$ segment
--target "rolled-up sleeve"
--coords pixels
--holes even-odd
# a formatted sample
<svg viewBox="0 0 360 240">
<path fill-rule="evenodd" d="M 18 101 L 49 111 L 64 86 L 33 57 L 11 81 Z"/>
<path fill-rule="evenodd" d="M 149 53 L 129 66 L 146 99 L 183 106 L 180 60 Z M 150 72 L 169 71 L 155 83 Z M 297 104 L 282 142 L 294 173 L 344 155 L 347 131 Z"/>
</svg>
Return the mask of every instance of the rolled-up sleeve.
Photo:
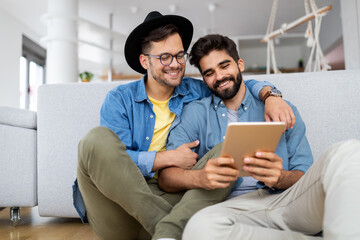
<svg viewBox="0 0 360 240">
<path fill-rule="evenodd" d="M 244 81 L 246 85 L 249 89 L 249 90 L 252 94 L 257 100 L 260 100 L 259 95 L 260 91 L 266 86 L 271 86 L 269 87 L 275 88 L 275 86 L 269 82 L 265 81 L 259 81 L 252 79 Z"/>
<path fill-rule="evenodd" d="M 156 152 L 157 151 L 149 151 L 151 152 L 145 151 L 137 152 L 131 151 L 127 151 L 131 157 L 131 154 L 136 154 L 138 155 L 137 160 L 137 165 L 144 177 L 151 178 L 155 175 L 155 171 L 152 171 L 152 170 L 154 163 Z M 134 153 L 129 153 L 129 152 L 133 152 Z"/>
</svg>

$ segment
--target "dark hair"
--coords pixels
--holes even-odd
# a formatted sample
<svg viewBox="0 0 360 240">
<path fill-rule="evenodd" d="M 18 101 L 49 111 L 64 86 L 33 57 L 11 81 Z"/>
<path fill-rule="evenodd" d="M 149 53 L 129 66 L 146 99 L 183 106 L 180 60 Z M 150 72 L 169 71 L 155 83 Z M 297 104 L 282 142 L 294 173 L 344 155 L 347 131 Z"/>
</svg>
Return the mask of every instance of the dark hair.
<svg viewBox="0 0 360 240">
<path fill-rule="evenodd" d="M 199 62 L 200 62 L 201 58 L 209 54 L 211 51 L 216 50 L 225 50 L 236 62 L 239 60 L 239 56 L 237 50 L 236 45 L 233 40 L 229 39 L 228 37 L 217 34 L 211 34 L 203 37 L 197 40 L 195 44 L 193 46 L 190 52 L 190 60 L 189 58 L 190 63 L 199 69 L 200 73 L 202 73 Z"/>
<path fill-rule="evenodd" d="M 142 39 L 141 46 L 142 53 L 147 53 L 151 47 L 151 42 L 157 42 L 161 41 L 175 33 L 179 33 L 180 36 L 180 31 L 178 27 L 173 24 L 168 24 L 155 29 L 151 31 Z"/>
</svg>

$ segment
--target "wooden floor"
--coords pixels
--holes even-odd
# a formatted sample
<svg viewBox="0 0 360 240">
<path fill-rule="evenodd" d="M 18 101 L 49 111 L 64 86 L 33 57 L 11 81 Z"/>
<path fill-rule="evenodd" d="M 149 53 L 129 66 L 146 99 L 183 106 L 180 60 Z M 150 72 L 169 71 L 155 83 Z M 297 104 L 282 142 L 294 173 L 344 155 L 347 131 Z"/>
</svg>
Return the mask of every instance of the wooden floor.
<svg viewBox="0 0 360 240">
<path fill-rule="evenodd" d="M 9 215 L 10 209 L 6 208 L 0 211 L 0 240 L 66 240 L 70 239 L 83 240 L 98 240 L 88 224 L 82 224 L 80 219 L 57 218 L 47 217 L 39 217 L 37 206 L 32 208 L 20 208 L 21 215 L 21 219 L 19 223 L 16 227 L 13 227 Z"/>
</svg>

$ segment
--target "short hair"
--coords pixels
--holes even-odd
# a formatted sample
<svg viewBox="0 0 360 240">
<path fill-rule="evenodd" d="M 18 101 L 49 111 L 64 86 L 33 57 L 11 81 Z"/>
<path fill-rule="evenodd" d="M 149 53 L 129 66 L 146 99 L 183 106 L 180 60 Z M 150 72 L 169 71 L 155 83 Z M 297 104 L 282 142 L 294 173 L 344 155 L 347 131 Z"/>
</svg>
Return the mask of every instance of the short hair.
<svg viewBox="0 0 360 240">
<path fill-rule="evenodd" d="M 180 36 L 180 31 L 178 27 L 176 25 L 172 24 L 169 24 L 162 26 L 151 31 L 142 39 L 141 45 L 141 49 L 142 53 L 147 53 L 151 47 L 151 42 L 157 42 L 161 41 L 174 34 L 174 33 L 178 33 Z"/>
<path fill-rule="evenodd" d="M 197 40 L 195 44 L 193 46 L 190 53 L 190 58 L 189 60 L 191 65 L 193 65 L 198 68 L 201 74 L 202 74 L 202 70 L 201 70 L 199 62 L 200 62 L 201 58 L 209 54 L 211 51 L 216 50 L 225 50 L 236 62 L 240 59 L 237 50 L 236 45 L 233 40 L 225 36 L 224 36 L 217 34 L 209 34 Z"/>
</svg>

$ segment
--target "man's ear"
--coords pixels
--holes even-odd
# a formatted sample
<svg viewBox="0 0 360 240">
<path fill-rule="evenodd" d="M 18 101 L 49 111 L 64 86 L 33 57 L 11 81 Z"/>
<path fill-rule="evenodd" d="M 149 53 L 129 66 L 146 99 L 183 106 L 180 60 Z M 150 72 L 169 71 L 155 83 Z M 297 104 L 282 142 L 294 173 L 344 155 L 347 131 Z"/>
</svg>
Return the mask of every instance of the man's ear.
<svg viewBox="0 0 360 240">
<path fill-rule="evenodd" d="M 241 59 L 238 60 L 238 65 L 241 72 L 243 72 L 245 69 L 244 61 Z"/>
<path fill-rule="evenodd" d="M 143 68 L 147 70 L 149 68 L 149 64 L 148 57 L 143 54 L 141 54 L 139 58 L 140 64 L 141 64 Z"/>
</svg>

